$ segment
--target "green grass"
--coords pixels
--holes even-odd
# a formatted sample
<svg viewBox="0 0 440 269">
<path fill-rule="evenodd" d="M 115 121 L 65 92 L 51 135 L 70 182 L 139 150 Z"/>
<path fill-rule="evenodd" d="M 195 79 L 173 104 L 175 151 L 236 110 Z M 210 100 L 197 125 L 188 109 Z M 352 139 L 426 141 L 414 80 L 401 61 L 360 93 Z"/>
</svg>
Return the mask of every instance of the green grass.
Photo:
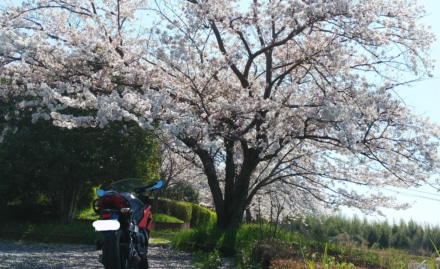
<svg viewBox="0 0 440 269">
<path fill-rule="evenodd" d="M 0 225 L 0 237 L 8 239 L 15 239 L 32 240 L 49 243 L 57 243 L 61 242 L 66 243 L 94 244 L 95 241 L 102 239 L 102 234 L 94 231 L 92 224 L 93 220 L 88 220 L 78 219 L 69 224 L 61 224 L 56 221 L 46 221 L 41 223 L 21 222 L 2 222 Z M 169 244 L 172 237 L 178 232 L 171 230 L 161 230 L 157 231 L 153 230 L 151 233 L 150 243 L 163 244 Z M 162 217 L 169 220 L 174 220 L 174 218 L 168 218 L 164 216 Z"/>
<path fill-rule="evenodd" d="M 267 226 L 251 225 L 244 225 L 236 232 L 236 241 L 231 241 L 231 231 L 221 231 L 212 226 L 206 226 L 198 229 L 180 230 L 151 230 L 150 244 L 170 244 L 174 247 L 197 253 L 197 263 L 201 266 L 204 260 L 209 265 L 221 255 L 233 255 L 243 268 L 258 268 L 262 261 L 257 259 L 259 253 L 260 257 L 274 255 L 280 255 L 284 252 L 291 255 L 296 252 L 298 257 L 305 266 L 309 262 L 309 266 L 326 264 L 348 264 L 352 263 L 358 266 L 364 266 L 368 264 L 372 264 L 391 269 L 404 268 L 410 262 L 434 261 L 433 257 L 426 257 L 411 255 L 405 250 L 389 249 L 369 249 L 365 247 L 347 246 L 340 246 L 333 244 L 307 240 L 302 235 L 295 233 L 279 232 L 274 236 L 270 236 L 270 230 Z M 102 235 L 94 231 L 91 220 L 77 220 L 70 224 L 60 224 L 55 221 L 48 221 L 43 223 L 5 222 L 0 223 L 1 236 L 5 238 L 29 240 L 36 240 L 40 242 L 57 243 L 73 243 L 94 244 L 94 240 L 101 239 Z M 158 215 L 158 219 L 164 218 L 169 220 L 173 218 Z"/>
<path fill-rule="evenodd" d="M 2 237 L 14 239 L 33 240 L 50 243 L 60 243 L 58 242 L 69 243 L 94 244 L 95 240 L 99 239 L 101 235 L 95 232 L 92 226 L 92 221 L 86 220 L 76 220 L 69 224 L 61 224 L 55 221 L 48 221 L 40 223 L 20 222 L 5 222 L 0 225 L 0 229 L 2 232 Z"/>
<path fill-rule="evenodd" d="M 150 244 L 171 244 L 172 240 L 175 235 L 179 233 L 179 231 L 175 230 L 152 230 L 150 234 Z"/>
<path fill-rule="evenodd" d="M 212 227 L 206 227 L 181 231 L 171 238 L 173 247 L 197 253 L 201 250 L 205 251 L 206 255 L 197 255 L 199 265 L 203 263 L 203 256 L 207 265 L 212 263 L 212 257 L 232 253 L 240 268 L 260 268 L 267 265 L 274 257 L 288 259 L 293 257 L 303 265 L 309 268 L 349 268 L 378 268 L 378 267 L 391 269 L 404 268 L 411 262 L 420 263 L 424 261 L 433 261 L 433 257 L 410 255 L 407 250 L 391 249 L 370 249 L 365 247 L 349 246 L 340 246 L 336 244 L 309 240 L 297 233 L 279 232 L 274 236 L 269 227 L 265 225 L 261 226 L 253 224 L 254 225 L 244 225 L 237 231 L 235 243 L 230 241 L 230 231 L 220 231 Z M 229 253 L 223 251 L 229 249 Z"/>
</svg>

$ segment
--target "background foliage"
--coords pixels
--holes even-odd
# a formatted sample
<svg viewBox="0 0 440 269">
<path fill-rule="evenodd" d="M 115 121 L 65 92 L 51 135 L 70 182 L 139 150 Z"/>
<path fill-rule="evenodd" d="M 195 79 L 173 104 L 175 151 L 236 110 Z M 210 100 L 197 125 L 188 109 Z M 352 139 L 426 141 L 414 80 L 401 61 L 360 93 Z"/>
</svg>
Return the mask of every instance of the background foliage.
<svg viewBox="0 0 440 269">
<path fill-rule="evenodd" d="M 93 188 L 122 178 L 133 177 L 143 178 L 146 182 L 150 182 L 158 178 L 160 163 L 160 157 L 157 153 L 157 144 L 151 133 L 138 129 L 133 125 L 117 122 L 100 129 L 92 128 L 69 129 L 59 128 L 46 121 L 31 123 L 30 116 L 18 121 L 11 132 L 3 137 L 3 141 L 0 145 L 0 161 L 2 165 L 0 172 L 0 197 L 1 203 L 7 205 L 12 218 L 40 218 L 55 217 L 64 222 L 73 221 L 77 208 L 89 207 L 94 196 Z"/>
</svg>

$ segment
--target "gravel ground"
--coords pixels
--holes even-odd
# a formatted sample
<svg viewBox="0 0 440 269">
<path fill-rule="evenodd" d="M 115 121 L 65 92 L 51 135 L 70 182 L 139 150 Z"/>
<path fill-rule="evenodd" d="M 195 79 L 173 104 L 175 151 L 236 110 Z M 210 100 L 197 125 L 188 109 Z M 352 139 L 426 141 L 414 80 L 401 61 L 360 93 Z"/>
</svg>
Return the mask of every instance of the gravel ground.
<svg viewBox="0 0 440 269">
<path fill-rule="evenodd" d="M 103 265 L 98 262 L 98 258 L 100 251 L 95 250 L 94 245 L 65 244 L 61 245 L 32 242 L 17 240 L 0 240 L 0 268 L 21 269 L 25 269 L 29 268 L 36 269 L 60 269 L 67 268 L 86 269 L 104 269 Z M 150 246 L 149 253 L 149 264 L 151 269 L 161 268 L 168 269 L 193 268 L 190 263 L 191 258 L 191 254 L 173 250 L 162 246 Z M 235 268 L 228 259 L 222 260 L 224 269 L 231 269 Z"/>
</svg>

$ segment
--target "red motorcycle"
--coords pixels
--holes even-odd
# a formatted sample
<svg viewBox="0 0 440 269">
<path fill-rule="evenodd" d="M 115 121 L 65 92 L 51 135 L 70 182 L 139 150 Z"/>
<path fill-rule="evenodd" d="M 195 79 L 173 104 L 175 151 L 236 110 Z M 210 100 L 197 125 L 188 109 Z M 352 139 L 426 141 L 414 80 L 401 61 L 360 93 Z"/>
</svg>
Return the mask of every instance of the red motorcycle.
<svg viewBox="0 0 440 269">
<path fill-rule="evenodd" d="M 93 203 L 94 211 L 101 217 L 93 223 L 94 230 L 103 233 L 103 240 L 97 243 L 97 249 L 102 251 L 102 255 L 100 255 L 100 262 L 104 265 L 105 269 L 126 269 L 130 268 L 141 269 L 148 269 L 148 244 L 152 222 L 151 206 L 148 196 L 142 195 L 148 191 L 152 192 L 162 187 L 163 183 L 160 179 L 157 183 L 142 186 L 142 179 L 125 179 L 112 183 L 109 190 L 100 189 L 96 191 L 98 197 Z"/>
</svg>

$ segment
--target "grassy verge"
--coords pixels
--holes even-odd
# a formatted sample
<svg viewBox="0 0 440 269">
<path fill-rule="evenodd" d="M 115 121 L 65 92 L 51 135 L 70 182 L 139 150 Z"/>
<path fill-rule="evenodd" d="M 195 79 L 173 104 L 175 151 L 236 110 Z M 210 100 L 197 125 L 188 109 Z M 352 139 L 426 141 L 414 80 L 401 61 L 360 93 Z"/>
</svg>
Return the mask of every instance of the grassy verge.
<svg viewBox="0 0 440 269">
<path fill-rule="evenodd" d="M 69 224 L 60 224 L 54 221 L 48 221 L 40 223 L 10 222 L 3 223 L 0 227 L 0 235 L 2 238 L 11 239 L 34 240 L 41 242 L 53 243 L 57 243 L 61 242 L 66 243 L 94 244 L 95 240 L 100 239 L 99 234 L 95 232 L 90 220 L 76 220 Z"/>
<path fill-rule="evenodd" d="M 17 239 L 35 241 L 50 243 L 61 243 L 95 244 L 95 241 L 102 239 L 102 235 L 98 232 L 95 232 L 92 226 L 92 220 L 76 220 L 69 224 L 60 224 L 55 221 L 47 221 L 43 223 L 6 222 L 0 225 L 0 237 L 6 239 Z M 178 232 L 170 230 L 161 230 L 157 231 L 153 230 L 151 233 L 150 244 L 170 244 L 172 237 Z"/>
<path fill-rule="evenodd" d="M 261 268 L 262 265 L 277 264 L 286 268 L 297 268 L 300 264 L 306 268 L 354 268 L 361 268 L 388 269 L 405 268 L 410 261 L 419 263 L 428 261 L 434 263 L 434 257 L 426 257 L 410 255 L 405 250 L 389 249 L 371 249 L 352 246 L 341 246 L 334 244 L 310 241 L 299 234 L 283 232 L 278 232 L 275 236 L 270 234 L 270 229 L 256 225 L 244 225 L 235 233 L 228 231 L 220 231 L 211 226 L 194 229 L 177 231 L 173 230 L 152 230 L 150 244 L 170 244 L 174 247 L 193 252 L 198 268 L 203 268 L 204 264 L 208 266 L 217 263 L 220 256 L 232 256 L 242 268 Z M 94 231 L 91 220 L 77 220 L 70 224 L 60 224 L 55 221 L 36 224 L 20 222 L 0 224 L 0 237 L 11 239 L 34 240 L 41 242 L 56 243 L 70 243 L 93 244 L 97 239 L 101 239 L 102 235 Z"/>
<path fill-rule="evenodd" d="M 332 243 L 312 241 L 297 233 L 278 232 L 274 235 L 268 226 L 250 225 L 243 225 L 235 235 L 235 241 L 231 241 L 231 231 L 219 231 L 212 227 L 206 227 L 201 229 L 182 231 L 174 236 L 172 243 L 174 247 L 197 253 L 203 250 L 206 255 L 199 255 L 198 263 L 208 265 L 213 263 L 219 255 L 232 255 L 241 268 L 269 268 L 272 264 L 273 268 L 325 268 L 392 269 L 407 268 L 408 263 L 420 263 L 428 261 L 435 262 L 435 257 L 426 257 L 407 254 L 408 250 L 388 249 L 376 249 L 354 246 L 342 246 Z"/>
<path fill-rule="evenodd" d="M 174 236 L 180 232 L 176 230 L 152 230 L 150 236 L 150 244 L 167 244 L 167 245 L 171 244 L 172 241 Z"/>
</svg>

